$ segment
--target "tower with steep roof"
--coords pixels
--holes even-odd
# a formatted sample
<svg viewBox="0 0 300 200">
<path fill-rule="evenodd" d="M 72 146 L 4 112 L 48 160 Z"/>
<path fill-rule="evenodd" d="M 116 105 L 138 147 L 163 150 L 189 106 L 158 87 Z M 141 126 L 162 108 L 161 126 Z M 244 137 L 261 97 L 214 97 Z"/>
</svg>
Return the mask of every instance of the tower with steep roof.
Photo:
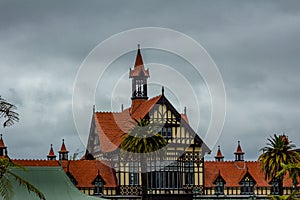
<svg viewBox="0 0 300 200">
<path fill-rule="evenodd" d="M 68 155 L 69 151 L 67 151 L 64 141 L 64 139 L 62 139 L 62 144 L 61 148 L 59 152 L 59 160 L 68 160 Z"/>
<path fill-rule="evenodd" d="M 56 160 L 56 155 L 55 155 L 53 150 L 52 143 L 50 149 L 48 156 L 47 154 L 47 160 Z"/>
<path fill-rule="evenodd" d="M 131 98 L 133 101 L 137 99 L 142 99 L 146 100 L 148 99 L 147 90 L 147 80 L 150 76 L 149 74 L 149 70 L 144 68 L 144 65 L 140 48 L 140 45 L 138 45 L 138 48 L 135 62 L 134 67 L 133 69 L 130 69 L 129 74 L 129 78 L 133 79 L 132 80 L 132 96 Z"/>
<path fill-rule="evenodd" d="M 215 161 L 222 162 L 220 161 L 224 161 L 224 155 L 223 157 L 222 153 L 220 149 L 220 146 L 218 146 L 218 150 L 216 156 L 215 157 Z"/>
<path fill-rule="evenodd" d="M 7 157 L 7 148 L 4 143 L 2 136 L 2 133 L 0 136 L 1 137 L 0 140 L 0 157 Z"/>
<path fill-rule="evenodd" d="M 238 146 L 236 152 L 234 153 L 235 155 L 235 161 L 244 161 L 244 151 L 243 153 L 242 149 L 240 145 L 240 141 L 238 141 Z"/>
</svg>

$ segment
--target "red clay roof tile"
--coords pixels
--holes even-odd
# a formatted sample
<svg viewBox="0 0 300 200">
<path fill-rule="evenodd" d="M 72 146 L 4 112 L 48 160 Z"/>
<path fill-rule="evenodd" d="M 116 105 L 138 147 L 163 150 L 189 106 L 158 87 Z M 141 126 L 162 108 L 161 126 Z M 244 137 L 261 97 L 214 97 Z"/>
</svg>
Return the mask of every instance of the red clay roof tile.
<svg viewBox="0 0 300 200">
<path fill-rule="evenodd" d="M 145 70 L 142 57 L 141 52 L 139 47 L 138 49 L 135 63 L 134 68 L 132 71 L 130 68 L 130 72 L 129 76 L 130 78 L 135 77 L 142 75 L 143 76 L 147 77 L 151 76 L 149 74 L 149 69 Z"/>
<path fill-rule="evenodd" d="M 240 182 L 247 172 L 252 176 L 256 183 L 256 186 L 263 187 L 268 187 L 270 186 L 269 181 L 264 179 L 264 174 L 261 169 L 261 167 L 259 161 L 244 161 L 246 162 L 240 161 L 239 162 L 231 161 L 220 162 L 214 161 L 206 161 L 204 165 L 205 183 L 205 187 L 215 187 L 214 182 L 220 171 L 220 173 L 221 177 L 225 180 L 227 188 L 228 187 L 238 187 Z M 284 187 L 288 187 L 292 186 L 292 183 L 290 179 L 284 179 Z"/>
<path fill-rule="evenodd" d="M 117 187 L 117 182 L 114 171 L 106 161 L 92 160 L 74 160 L 76 161 L 71 160 L 67 161 L 67 160 L 60 161 L 56 160 L 13 160 L 14 163 L 23 166 L 62 166 L 65 172 L 69 172 L 76 179 L 77 183 L 77 187 L 94 187 L 92 183 L 97 176 L 99 170 L 100 175 L 103 179 L 105 183 L 104 187 Z"/>
<path fill-rule="evenodd" d="M 0 142 L 0 148 L 6 148 L 6 147 L 3 140 L 2 135 L 1 133 L 0 137 L 1 135 Z"/>
<path fill-rule="evenodd" d="M 52 143 L 50 149 L 48 156 L 47 154 L 47 157 L 56 157 L 56 155 L 55 155 L 53 150 Z"/>
</svg>

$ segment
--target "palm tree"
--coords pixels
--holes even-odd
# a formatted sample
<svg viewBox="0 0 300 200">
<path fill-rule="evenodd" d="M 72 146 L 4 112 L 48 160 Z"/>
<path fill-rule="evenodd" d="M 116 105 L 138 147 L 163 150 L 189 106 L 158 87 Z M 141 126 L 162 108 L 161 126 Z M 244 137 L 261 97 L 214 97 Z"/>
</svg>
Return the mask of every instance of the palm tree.
<svg viewBox="0 0 300 200">
<path fill-rule="evenodd" d="M 13 191 L 12 184 L 9 178 L 9 176 L 13 177 L 19 184 L 26 187 L 28 191 L 33 192 L 41 199 L 45 199 L 44 195 L 35 187 L 21 177 L 16 174 L 11 170 L 14 168 L 20 168 L 24 170 L 26 169 L 22 167 L 13 163 L 8 157 L 1 157 L 0 160 L 0 194 L 3 198 L 5 200 L 10 200 L 13 195 Z M 19 120 L 19 115 L 16 111 L 15 113 L 16 106 L 8 102 L 0 96 L 0 118 L 6 118 L 6 120 L 3 124 L 4 128 L 12 125 Z"/>
<path fill-rule="evenodd" d="M 19 184 L 27 188 L 28 191 L 33 192 L 41 199 L 45 200 L 45 197 L 38 189 L 28 182 L 21 177 L 16 174 L 11 170 L 14 168 L 19 168 L 24 170 L 26 169 L 22 167 L 13 163 L 10 159 L 6 157 L 7 158 L 1 158 L 0 161 L 0 194 L 3 198 L 4 200 L 8 200 L 12 199 L 13 193 L 13 189 L 12 184 L 9 178 L 10 176 L 14 178 Z"/>
<path fill-rule="evenodd" d="M 141 179 L 142 189 L 142 193 L 143 199 L 147 198 L 147 158 L 146 153 L 149 157 L 149 154 L 153 156 L 160 156 L 158 150 L 162 149 L 163 147 L 167 145 L 167 142 L 163 136 L 157 132 L 158 126 L 151 124 L 149 119 L 144 119 L 138 120 L 134 119 L 135 123 L 133 123 L 133 127 L 127 136 L 124 137 L 120 146 L 121 150 L 121 156 L 126 160 L 138 160 L 141 164 L 141 173 L 142 181 Z"/>
<path fill-rule="evenodd" d="M 282 195 L 283 191 L 283 178 L 285 174 L 280 174 L 278 177 L 277 173 L 281 171 L 283 168 L 283 164 L 285 165 L 298 163 L 300 162 L 300 158 L 299 154 L 291 149 L 295 147 L 294 143 L 293 145 L 284 134 L 277 136 L 275 133 L 273 137 L 268 138 L 268 141 L 267 146 L 260 150 L 264 152 L 259 156 L 259 159 L 261 166 L 263 172 L 264 172 L 266 181 L 267 180 L 271 180 L 276 177 L 279 183 L 279 194 Z"/>
<path fill-rule="evenodd" d="M 10 126 L 12 125 L 19 120 L 19 114 L 14 111 L 16 108 L 17 107 L 8 102 L 0 96 L 0 118 L 7 118 L 5 122 L 3 123 L 3 127 Z"/>
</svg>

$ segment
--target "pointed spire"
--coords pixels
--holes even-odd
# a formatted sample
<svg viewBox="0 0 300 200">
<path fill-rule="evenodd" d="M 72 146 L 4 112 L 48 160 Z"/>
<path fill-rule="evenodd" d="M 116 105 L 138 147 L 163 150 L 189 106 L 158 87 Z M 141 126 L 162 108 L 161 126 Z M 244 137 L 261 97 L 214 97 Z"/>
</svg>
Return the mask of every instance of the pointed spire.
<svg viewBox="0 0 300 200">
<path fill-rule="evenodd" d="M 138 48 L 135 62 L 134 67 L 134 68 L 132 71 L 130 68 L 130 73 L 129 77 L 131 78 L 141 76 L 147 77 L 151 76 L 149 74 L 149 69 L 145 70 L 143 61 L 141 52 L 140 47 L 140 46 L 138 43 Z"/>
<path fill-rule="evenodd" d="M 184 115 L 187 115 L 187 107 L 185 105 L 184 110 Z"/>
<path fill-rule="evenodd" d="M 56 159 L 56 155 L 55 155 L 53 150 L 53 146 L 51 143 L 49 154 L 47 155 L 47 159 L 50 160 L 55 160 Z"/>
<path fill-rule="evenodd" d="M 62 153 L 67 152 L 68 154 L 68 152 L 65 145 L 64 140 L 63 138 L 62 141 L 62 145 L 60 150 L 59 153 Z"/>
<path fill-rule="evenodd" d="M 242 149 L 240 145 L 240 141 L 238 141 L 238 146 L 236 152 L 234 153 L 235 155 L 235 161 L 244 161 L 244 151 L 243 153 Z"/>
<path fill-rule="evenodd" d="M 164 96 L 164 86 L 162 86 L 162 96 Z"/>
<path fill-rule="evenodd" d="M 217 155 L 216 153 L 215 160 L 218 161 L 223 161 L 224 159 L 224 155 L 223 157 L 222 153 L 220 149 L 220 144 L 218 147 Z"/>
<path fill-rule="evenodd" d="M 6 157 L 7 155 L 7 148 L 4 143 L 2 136 L 2 134 L 0 134 L 0 158 L 2 156 Z"/>
<path fill-rule="evenodd" d="M 1 137 L 0 140 L 0 148 L 6 148 L 6 147 L 3 140 L 2 135 L 1 133 L 0 136 Z"/>
<path fill-rule="evenodd" d="M 64 143 L 64 139 L 62 139 L 62 144 L 61 148 L 59 152 L 59 160 L 68 160 L 68 154 L 69 150 L 68 152 Z"/>
</svg>

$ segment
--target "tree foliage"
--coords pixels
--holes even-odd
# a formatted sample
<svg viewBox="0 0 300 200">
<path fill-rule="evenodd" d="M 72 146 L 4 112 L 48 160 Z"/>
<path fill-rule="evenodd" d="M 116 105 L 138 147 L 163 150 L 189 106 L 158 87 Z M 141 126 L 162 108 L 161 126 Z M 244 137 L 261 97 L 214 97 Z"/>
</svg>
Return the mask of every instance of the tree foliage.
<svg viewBox="0 0 300 200">
<path fill-rule="evenodd" d="M 45 200 L 45 196 L 34 186 L 21 177 L 16 174 L 11 170 L 14 168 L 18 168 L 24 170 L 26 169 L 21 166 L 17 165 L 12 162 L 11 162 L 9 158 L 1 158 L 0 161 L 0 194 L 3 198 L 4 200 L 8 200 L 12 199 L 13 195 L 13 188 L 10 177 L 14 178 L 16 182 L 20 185 L 25 187 L 28 191 L 35 193 L 40 199 Z"/>
<path fill-rule="evenodd" d="M 16 108 L 17 107 L 8 102 L 0 96 L 0 118 L 4 118 L 5 120 L 3 124 L 3 127 L 5 127 L 13 125 L 14 123 L 19 121 L 19 115 L 16 111 L 15 113 Z"/>
</svg>

